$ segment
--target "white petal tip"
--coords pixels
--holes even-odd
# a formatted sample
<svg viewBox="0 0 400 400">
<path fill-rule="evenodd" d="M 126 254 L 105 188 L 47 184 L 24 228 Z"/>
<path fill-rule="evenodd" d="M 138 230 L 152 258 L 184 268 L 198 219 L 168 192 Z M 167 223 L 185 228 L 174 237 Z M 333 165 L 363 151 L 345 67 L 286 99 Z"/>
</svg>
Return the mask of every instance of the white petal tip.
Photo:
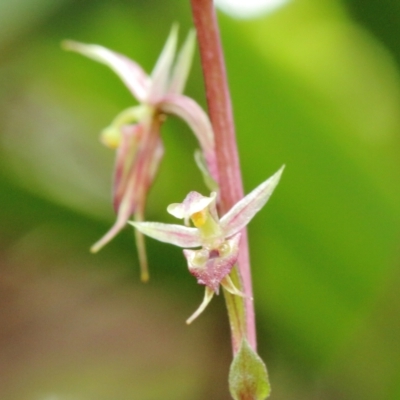
<svg viewBox="0 0 400 400">
<path fill-rule="evenodd" d="M 83 46 L 81 43 L 71 40 L 63 40 L 61 43 L 61 47 L 63 50 L 70 51 L 78 51 L 81 49 L 79 48 Z"/>
<path fill-rule="evenodd" d="M 101 248 L 100 246 L 93 245 L 90 249 L 90 251 L 92 254 L 96 254 Z"/>
<path fill-rule="evenodd" d="M 65 50 L 70 50 L 71 43 L 73 43 L 73 41 L 69 40 L 63 40 L 61 43 L 61 48 Z"/>
</svg>

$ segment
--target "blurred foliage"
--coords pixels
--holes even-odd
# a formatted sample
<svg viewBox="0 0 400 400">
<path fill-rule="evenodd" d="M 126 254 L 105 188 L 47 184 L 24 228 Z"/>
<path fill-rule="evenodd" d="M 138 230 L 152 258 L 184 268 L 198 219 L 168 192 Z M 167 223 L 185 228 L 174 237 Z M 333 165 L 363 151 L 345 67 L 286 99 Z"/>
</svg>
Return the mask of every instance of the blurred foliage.
<svg viewBox="0 0 400 400">
<path fill-rule="evenodd" d="M 92 1 L 4 0 L 0 1 L 0 212 L 2 227 L 0 234 L 0 397 L 7 400 L 30 399 L 228 399 L 227 378 L 230 359 L 230 341 L 223 301 L 215 302 L 190 329 L 183 322 L 201 300 L 202 291 L 188 273 L 180 250 L 148 240 L 152 278 L 148 285 L 140 284 L 131 230 L 127 229 L 95 257 L 87 250 L 109 227 L 114 217 L 109 200 L 114 153 L 99 145 L 98 134 L 118 112 L 134 103 L 119 79 L 103 66 L 60 49 L 61 39 L 70 39 L 101 44 L 132 57 L 149 71 L 174 20 L 180 23 L 182 38 L 191 25 L 189 2 L 146 0 Z M 390 1 L 295 0 L 274 13 L 246 22 L 219 15 L 233 102 L 245 186 L 247 192 L 283 165 L 287 165 L 282 181 L 266 209 L 249 225 L 260 351 L 269 368 L 273 400 L 332 399 L 400 399 L 399 236 L 400 204 L 400 74 L 400 4 Z M 192 158 L 197 143 L 184 123 L 171 119 L 162 127 L 166 153 L 159 176 L 150 194 L 147 216 L 149 220 L 172 221 L 165 211 L 167 204 L 181 200 L 190 189 L 206 192 Z M 206 106 L 198 54 L 186 92 Z"/>
</svg>

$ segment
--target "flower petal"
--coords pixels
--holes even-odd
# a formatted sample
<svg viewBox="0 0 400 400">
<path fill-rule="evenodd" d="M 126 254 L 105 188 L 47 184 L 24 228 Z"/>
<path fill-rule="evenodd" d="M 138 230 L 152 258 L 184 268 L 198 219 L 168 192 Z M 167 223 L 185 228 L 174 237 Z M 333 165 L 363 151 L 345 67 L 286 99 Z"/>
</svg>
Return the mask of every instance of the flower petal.
<svg viewBox="0 0 400 400">
<path fill-rule="evenodd" d="M 186 324 L 191 324 L 205 309 L 212 299 L 214 294 L 214 291 L 206 286 L 205 291 L 205 295 L 203 300 L 201 304 L 197 310 L 186 320 Z"/>
<path fill-rule="evenodd" d="M 140 66 L 135 62 L 120 54 L 98 45 L 86 44 L 73 41 L 64 41 L 62 45 L 64 49 L 74 51 L 86 56 L 94 60 L 104 64 L 111 68 L 120 78 L 131 92 L 135 96 L 140 103 L 147 99 L 150 84 L 150 80 L 148 76 Z"/>
<path fill-rule="evenodd" d="M 186 83 L 192 63 L 195 47 L 195 30 L 190 30 L 186 39 L 178 55 L 175 63 L 173 69 L 168 89 L 168 93 L 174 93 L 178 94 L 182 93 Z"/>
<path fill-rule="evenodd" d="M 148 190 L 152 183 L 163 153 L 161 141 L 159 134 L 160 122 L 157 118 L 152 120 L 149 126 L 145 125 L 137 151 L 134 148 L 135 157 L 133 161 L 129 158 L 129 152 L 125 153 L 125 157 L 121 157 L 120 164 L 123 171 L 122 177 L 118 177 L 118 173 L 116 171 L 116 179 L 120 179 L 119 184 L 115 187 L 114 198 L 114 202 L 117 213 L 117 219 L 111 230 L 91 248 L 91 252 L 96 252 L 118 234 L 120 230 L 124 227 L 133 213 L 137 211 L 144 212 L 146 198 Z"/>
<path fill-rule="evenodd" d="M 172 66 L 175 56 L 177 43 L 178 27 L 175 23 L 172 27 L 169 35 L 162 51 L 151 74 L 152 82 L 148 100 L 152 104 L 153 104 L 166 94 L 169 83 Z"/>
<path fill-rule="evenodd" d="M 158 105 L 159 109 L 163 112 L 177 116 L 186 122 L 194 133 L 198 140 L 202 149 L 210 173 L 213 179 L 218 183 L 218 169 L 215 152 L 215 148 L 214 135 L 211 124 L 207 115 L 201 107 L 193 100 L 187 96 L 175 94 L 167 94 Z"/>
<path fill-rule="evenodd" d="M 98 241 L 90 248 L 90 252 L 94 253 L 98 252 L 101 248 L 114 238 L 125 226 L 128 220 L 132 213 L 132 209 L 134 205 L 129 201 L 121 202 L 121 206 L 118 211 L 117 220 L 108 232 Z"/>
<path fill-rule="evenodd" d="M 283 165 L 280 170 L 271 177 L 261 184 L 236 204 L 221 218 L 220 222 L 226 238 L 238 232 L 247 225 L 254 216 L 267 202 L 279 181 L 284 168 Z"/>
<path fill-rule="evenodd" d="M 114 174 L 113 193 L 113 202 L 115 211 L 117 212 L 127 187 L 134 163 L 135 163 L 141 137 L 143 136 L 144 126 L 141 124 L 123 126 L 120 130 L 121 137 L 120 144 L 117 150 L 116 157 Z"/>
<path fill-rule="evenodd" d="M 134 222 L 130 221 L 128 222 L 145 235 L 162 242 L 169 243 L 184 248 L 188 248 L 197 247 L 201 245 L 200 235 L 197 229 L 178 225 L 153 222 Z"/>
<path fill-rule="evenodd" d="M 203 210 L 209 206 L 213 202 L 215 202 L 216 197 L 216 193 L 211 193 L 211 196 L 209 197 L 204 196 L 197 192 L 191 191 L 185 198 L 182 203 L 176 203 L 170 204 L 167 208 L 167 212 L 179 219 L 189 219 L 191 215 L 198 212 Z"/>
<path fill-rule="evenodd" d="M 135 203 L 141 202 L 145 203 L 145 198 L 149 188 L 153 181 L 163 155 L 163 145 L 159 134 L 160 126 L 160 120 L 156 118 L 150 121 L 146 120 L 136 125 L 122 127 L 123 137 L 126 142 L 122 142 L 117 154 L 117 158 L 114 179 L 114 189 L 113 194 L 114 208 L 118 212 L 121 202 L 126 200 Z M 132 206 L 132 213 L 136 207 Z"/>
</svg>

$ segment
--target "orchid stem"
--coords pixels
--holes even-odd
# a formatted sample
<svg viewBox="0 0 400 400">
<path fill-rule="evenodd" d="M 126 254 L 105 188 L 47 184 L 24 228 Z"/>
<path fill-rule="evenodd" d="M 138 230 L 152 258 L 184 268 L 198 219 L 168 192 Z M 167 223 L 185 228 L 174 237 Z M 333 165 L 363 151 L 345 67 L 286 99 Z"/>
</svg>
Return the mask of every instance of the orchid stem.
<svg viewBox="0 0 400 400">
<path fill-rule="evenodd" d="M 244 197 L 235 132 L 232 109 L 218 25 L 213 0 L 191 0 L 192 13 L 197 32 L 199 46 L 209 113 L 215 136 L 216 153 L 219 177 L 220 197 L 220 202 L 219 206 L 221 214 L 225 213 L 238 201 Z M 251 347 L 256 351 L 256 337 L 252 287 L 247 236 L 246 231 L 243 230 L 241 240 L 237 272 L 233 272 L 234 282 L 246 297 L 242 298 L 224 291 L 230 320 L 234 355 L 236 354 L 242 339 L 246 338 Z M 244 326 L 240 329 L 233 329 L 238 326 Z M 239 320 L 233 322 L 232 318 Z"/>
</svg>

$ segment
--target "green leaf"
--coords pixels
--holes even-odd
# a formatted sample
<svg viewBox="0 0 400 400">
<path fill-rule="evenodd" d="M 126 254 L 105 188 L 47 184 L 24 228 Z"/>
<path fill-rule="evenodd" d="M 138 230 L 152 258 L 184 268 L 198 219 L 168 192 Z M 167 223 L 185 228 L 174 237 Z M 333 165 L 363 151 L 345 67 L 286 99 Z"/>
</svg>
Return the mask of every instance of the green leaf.
<svg viewBox="0 0 400 400">
<path fill-rule="evenodd" d="M 262 400 L 267 398 L 271 391 L 266 366 L 262 360 L 255 351 L 251 348 L 246 339 L 243 339 L 239 350 L 232 362 L 229 374 L 229 386 L 232 397 L 236 400 Z"/>
</svg>

